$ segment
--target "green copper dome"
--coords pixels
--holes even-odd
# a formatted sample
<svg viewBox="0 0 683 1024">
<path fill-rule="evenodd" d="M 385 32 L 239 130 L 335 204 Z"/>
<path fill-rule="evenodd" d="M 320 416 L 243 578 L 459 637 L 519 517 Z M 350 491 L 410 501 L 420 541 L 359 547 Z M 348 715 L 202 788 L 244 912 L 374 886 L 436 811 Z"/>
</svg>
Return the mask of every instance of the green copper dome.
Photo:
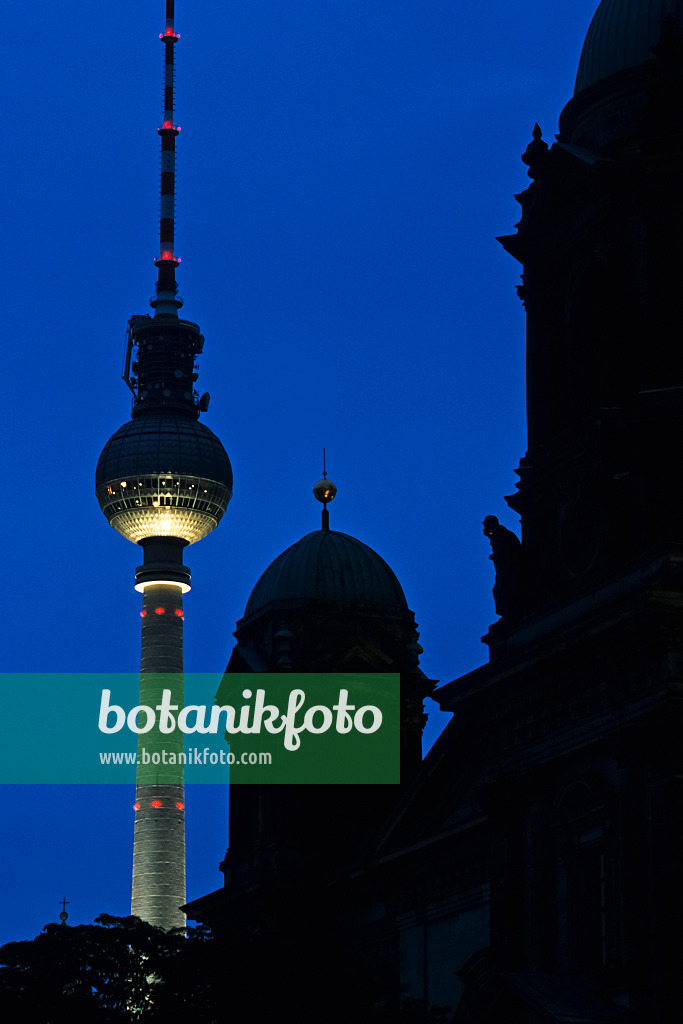
<svg viewBox="0 0 683 1024">
<path fill-rule="evenodd" d="M 679 31 L 683 32 L 683 0 L 602 0 L 592 20 L 584 43 L 576 81 L 575 95 L 593 84 L 621 71 L 643 64 L 653 57 L 652 48 L 659 44 L 667 15 L 671 15 Z"/>
<path fill-rule="evenodd" d="M 407 609 L 407 603 L 398 579 L 383 559 L 369 547 L 351 536 L 330 530 L 320 530 L 307 535 L 278 556 L 260 578 L 253 590 L 246 607 L 244 617 L 249 617 L 268 607 L 293 608 L 313 603 L 361 608 Z"/>
</svg>

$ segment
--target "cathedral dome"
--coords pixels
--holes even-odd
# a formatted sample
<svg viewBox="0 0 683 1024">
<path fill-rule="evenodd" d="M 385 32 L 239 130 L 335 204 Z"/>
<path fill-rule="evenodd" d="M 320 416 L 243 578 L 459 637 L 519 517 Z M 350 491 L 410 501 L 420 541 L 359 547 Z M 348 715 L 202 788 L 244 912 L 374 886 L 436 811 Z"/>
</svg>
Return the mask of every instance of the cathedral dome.
<svg viewBox="0 0 683 1024">
<path fill-rule="evenodd" d="M 671 15 L 679 31 L 683 32 L 683 0 L 602 0 L 592 20 L 584 43 L 575 86 L 575 95 L 592 85 L 616 73 L 645 63 L 653 57 L 652 49 L 660 42 L 667 15 Z"/>
<path fill-rule="evenodd" d="M 397 577 L 383 559 L 363 542 L 343 533 L 324 529 L 308 534 L 279 555 L 263 574 L 254 588 L 246 606 L 244 618 L 250 617 L 269 607 L 291 608 L 314 604 L 362 608 L 377 608 L 407 610 L 407 602 Z"/>
</svg>

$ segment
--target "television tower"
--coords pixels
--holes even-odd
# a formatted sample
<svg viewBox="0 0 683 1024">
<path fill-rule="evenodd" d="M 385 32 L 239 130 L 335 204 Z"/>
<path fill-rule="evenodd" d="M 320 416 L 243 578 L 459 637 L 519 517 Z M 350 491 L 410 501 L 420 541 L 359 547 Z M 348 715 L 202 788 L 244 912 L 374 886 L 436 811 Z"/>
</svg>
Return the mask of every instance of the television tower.
<svg viewBox="0 0 683 1024">
<path fill-rule="evenodd" d="M 175 180 L 175 142 L 180 130 L 174 119 L 174 51 L 179 38 L 174 25 L 174 0 L 166 0 L 166 26 L 160 37 L 164 48 L 164 115 L 158 131 L 161 141 L 160 251 L 154 261 L 159 275 L 150 303 L 155 315 L 135 315 L 129 321 L 123 378 L 134 396 L 131 417 L 106 443 L 96 468 L 96 494 L 102 511 L 113 528 L 144 549 L 143 565 L 136 569 L 135 589 L 142 593 L 140 704 L 155 707 L 164 688 L 172 689 L 172 703 L 182 706 L 183 634 L 183 594 L 190 590 L 190 572 L 183 562 L 183 547 L 201 539 L 217 526 L 232 496 L 232 469 L 222 442 L 198 419 L 208 406 L 209 394 L 198 396 L 196 362 L 205 341 L 197 324 L 178 317 L 182 303 L 174 276 L 179 263 L 174 244 Z M 184 926 L 185 866 L 184 791 L 182 765 L 171 778 L 159 773 L 165 769 L 137 763 L 133 865 L 132 914 L 165 929 Z M 139 746 L 153 746 L 152 734 L 141 734 Z M 174 734 L 164 737 L 166 750 L 173 749 Z M 183 750 L 181 733 L 176 748 Z"/>
</svg>

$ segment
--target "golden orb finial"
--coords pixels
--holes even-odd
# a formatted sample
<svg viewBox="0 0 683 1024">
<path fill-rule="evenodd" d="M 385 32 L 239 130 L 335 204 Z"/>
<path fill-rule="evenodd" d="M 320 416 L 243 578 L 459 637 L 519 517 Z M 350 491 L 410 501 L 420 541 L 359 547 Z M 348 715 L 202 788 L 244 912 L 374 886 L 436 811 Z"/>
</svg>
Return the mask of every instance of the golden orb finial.
<svg viewBox="0 0 683 1024">
<path fill-rule="evenodd" d="M 337 489 L 334 483 L 326 478 L 321 478 L 315 485 L 313 489 L 313 493 L 316 499 L 325 505 L 329 502 L 332 501 L 337 493 Z"/>
<path fill-rule="evenodd" d="M 329 530 L 329 513 L 327 509 L 327 504 L 332 501 L 337 493 L 337 489 L 334 483 L 330 480 L 326 479 L 327 475 L 326 466 L 325 450 L 323 447 L 323 476 L 315 485 L 313 489 L 313 493 L 316 499 L 323 504 L 322 519 L 322 530 Z"/>
</svg>

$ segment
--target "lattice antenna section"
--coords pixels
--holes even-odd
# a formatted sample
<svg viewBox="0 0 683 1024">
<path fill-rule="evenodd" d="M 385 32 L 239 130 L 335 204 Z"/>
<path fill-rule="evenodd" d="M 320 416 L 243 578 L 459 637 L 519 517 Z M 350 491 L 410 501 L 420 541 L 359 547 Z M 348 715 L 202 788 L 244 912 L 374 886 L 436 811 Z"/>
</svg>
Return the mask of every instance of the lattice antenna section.
<svg viewBox="0 0 683 1024">
<path fill-rule="evenodd" d="M 164 48 L 164 88 L 163 121 L 157 130 L 161 140 L 160 209 L 159 256 L 154 260 L 158 270 L 156 295 L 150 303 L 157 312 L 176 313 L 182 302 L 177 293 L 175 271 L 180 262 L 175 253 L 175 211 L 176 139 L 180 131 L 174 120 L 175 102 L 175 47 L 180 37 L 174 27 L 174 0 L 166 0 L 166 23 L 164 32 L 160 35 Z"/>
</svg>

